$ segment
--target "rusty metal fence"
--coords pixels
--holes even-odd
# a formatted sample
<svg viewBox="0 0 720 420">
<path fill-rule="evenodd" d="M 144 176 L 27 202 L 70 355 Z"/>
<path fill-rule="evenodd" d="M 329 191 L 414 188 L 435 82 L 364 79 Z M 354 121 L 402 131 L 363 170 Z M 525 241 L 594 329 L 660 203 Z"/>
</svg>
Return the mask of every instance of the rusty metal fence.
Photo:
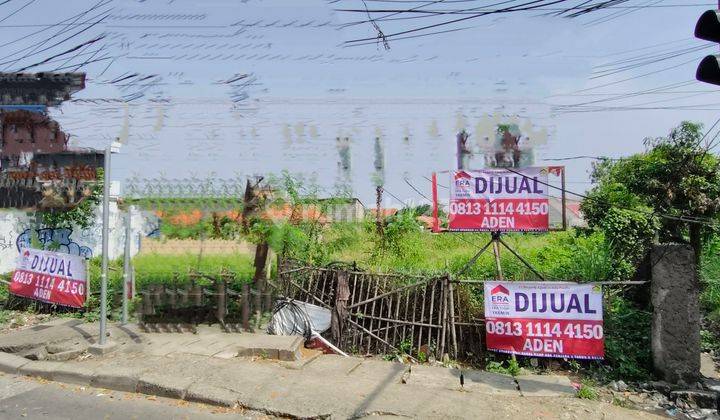
<svg viewBox="0 0 720 420">
<path fill-rule="evenodd" d="M 247 282 L 238 282 L 233 273 L 225 271 L 217 276 L 199 272 L 191 273 L 190 284 L 176 285 L 166 283 L 145 285 L 139 293 L 140 299 L 136 308 L 140 327 L 149 332 L 193 331 L 197 325 L 202 323 L 213 324 L 218 323 L 227 332 L 252 331 L 260 327 L 263 317 L 272 310 L 275 290 L 268 281 L 260 291 Z"/>
</svg>

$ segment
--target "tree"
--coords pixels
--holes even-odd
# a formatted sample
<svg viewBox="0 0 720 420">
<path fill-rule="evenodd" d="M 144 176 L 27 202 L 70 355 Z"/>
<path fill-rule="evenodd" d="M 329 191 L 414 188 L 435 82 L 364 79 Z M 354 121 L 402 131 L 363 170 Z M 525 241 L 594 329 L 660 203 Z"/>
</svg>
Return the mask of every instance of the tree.
<svg viewBox="0 0 720 420">
<path fill-rule="evenodd" d="M 703 238 L 714 230 L 714 224 L 720 211 L 720 160 L 701 145 L 703 138 L 701 124 L 683 122 L 665 137 L 645 139 L 646 151 L 620 160 L 602 160 L 594 165 L 592 175 L 595 186 L 583 201 L 581 207 L 590 226 L 604 231 L 606 238 L 619 262 L 614 276 L 631 275 L 636 265 L 645 255 L 652 241 L 688 243 L 693 246 L 697 260 L 701 254 Z"/>
</svg>

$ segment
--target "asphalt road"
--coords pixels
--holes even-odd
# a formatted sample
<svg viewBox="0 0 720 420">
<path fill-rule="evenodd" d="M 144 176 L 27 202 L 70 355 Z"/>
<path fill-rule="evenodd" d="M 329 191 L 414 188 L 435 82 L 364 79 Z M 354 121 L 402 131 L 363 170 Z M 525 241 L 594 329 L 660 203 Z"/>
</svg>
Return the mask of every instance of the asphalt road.
<svg viewBox="0 0 720 420">
<path fill-rule="evenodd" d="M 0 374 L 0 419 L 65 419 L 69 420 L 86 419 L 209 419 L 217 420 L 226 419 L 260 419 L 269 417 L 259 414 L 236 409 L 221 408 L 150 396 L 62 384 L 31 378 Z"/>
</svg>

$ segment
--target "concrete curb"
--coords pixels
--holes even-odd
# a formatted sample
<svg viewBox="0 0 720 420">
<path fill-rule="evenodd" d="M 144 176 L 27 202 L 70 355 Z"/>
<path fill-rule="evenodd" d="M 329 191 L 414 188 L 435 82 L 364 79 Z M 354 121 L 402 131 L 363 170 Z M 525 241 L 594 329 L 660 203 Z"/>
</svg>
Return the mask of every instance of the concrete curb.
<svg viewBox="0 0 720 420">
<path fill-rule="evenodd" d="M 18 368 L 18 373 L 25 376 L 31 376 L 38 377 L 49 380 L 53 380 L 53 376 L 60 364 L 56 362 L 36 361 L 32 361 Z"/>
<path fill-rule="evenodd" d="M 93 371 L 84 367 L 76 365 L 71 366 L 63 363 L 54 363 L 59 366 L 55 366 L 53 371 L 51 374 L 53 382 L 54 381 L 84 386 L 89 386 L 93 376 Z"/>
<path fill-rule="evenodd" d="M 187 390 L 185 397 L 185 400 L 195 402 L 204 403 L 204 404 L 234 408 L 238 407 L 238 394 L 228 389 L 218 387 L 199 383 L 193 383 Z"/>
<path fill-rule="evenodd" d="M 121 366 L 108 366 L 96 371 L 93 375 L 90 382 L 90 386 L 95 387 L 115 390 L 125 392 L 137 392 L 137 388 L 142 371 L 137 369 L 129 368 Z"/>
<path fill-rule="evenodd" d="M 164 375 L 159 375 L 152 373 L 141 375 L 137 385 L 137 392 L 151 395 L 179 399 L 184 399 L 188 389 L 195 381 L 191 378 L 182 378 Z"/>
<path fill-rule="evenodd" d="M 53 381 L 77 385 L 95 387 L 124 392 L 136 392 L 151 395 L 202 403 L 210 405 L 234 408 L 240 406 L 246 409 L 289 418 L 313 418 L 322 416 L 284 412 L 257 405 L 249 401 L 240 401 L 241 394 L 236 391 L 196 382 L 194 379 L 148 373 L 143 374 L 140 370 L 118 366 L 108 366 L 92 371 L 77 364 L 43 361 L 31 361 L 15 355 L 0 352 L 0 372 L 37 377 Z"/>
<path fill-rule="evenodd" d="M 19 369 L 26 364 L 30 363 L 30 360 L 24 358 L 10 353 L 0 352 L 0 372 L 8 373 L 13 374 L 17 374 Z"/>
</svg>

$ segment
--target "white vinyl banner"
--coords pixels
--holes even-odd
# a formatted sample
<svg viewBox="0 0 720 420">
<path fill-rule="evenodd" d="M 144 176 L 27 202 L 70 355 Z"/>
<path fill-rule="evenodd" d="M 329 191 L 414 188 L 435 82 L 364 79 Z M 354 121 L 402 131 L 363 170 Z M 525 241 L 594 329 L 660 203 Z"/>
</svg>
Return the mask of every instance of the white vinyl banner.
<svg viewBox="0 0 720 420">
<path fill-rule="evenodd" d="M 602 292 L 600 286 L 562 282 L 531 282 L 489 281 L 484 284 L 484 294 L 487 349 L 507 353 L 533 356 L 578 358 L 587 359 L 602 359 L 604 355 Z"/>
</svg>

